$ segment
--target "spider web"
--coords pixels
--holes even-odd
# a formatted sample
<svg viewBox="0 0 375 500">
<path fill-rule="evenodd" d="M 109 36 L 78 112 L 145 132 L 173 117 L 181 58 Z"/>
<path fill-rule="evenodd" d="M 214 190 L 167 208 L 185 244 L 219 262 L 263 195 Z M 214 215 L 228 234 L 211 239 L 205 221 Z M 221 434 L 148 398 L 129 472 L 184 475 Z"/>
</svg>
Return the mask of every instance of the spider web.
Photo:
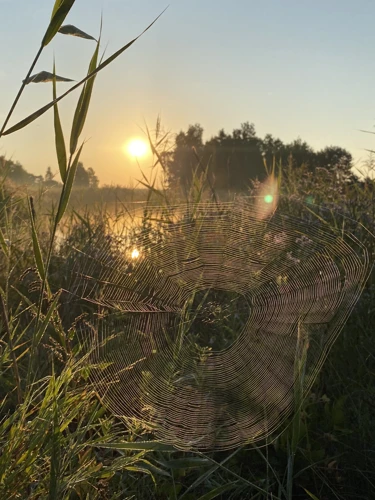
<svg viewBox="0 0 375 500">
<path fill-rule="evenodd" d="M 315 379 L 331 347 L 358 299 L 369 272 L 369 258 L 365 247 L 353 234 L 344 232 L 336 216 L 337 231 L 324 220 L 322 209 L 317 217 L 309 209 L 301 208 L 299 218 L 288 215 L 289 210 L 267 205 L 254 198 L 240 198 L 233 202 L 188 204 L 134 211 L 121 235 L 96 235 L 77 256 L 71 292 L 93 304 L 97 312 L 82 332 L 92 379 L 103 402 L 113 413 L 129 423 L 140 422 L 159 439 L 182 449 L 199 450 L 226 450 L 251 442 L 256 442 L 274 433 L 302 402 Z"/>
</svg>

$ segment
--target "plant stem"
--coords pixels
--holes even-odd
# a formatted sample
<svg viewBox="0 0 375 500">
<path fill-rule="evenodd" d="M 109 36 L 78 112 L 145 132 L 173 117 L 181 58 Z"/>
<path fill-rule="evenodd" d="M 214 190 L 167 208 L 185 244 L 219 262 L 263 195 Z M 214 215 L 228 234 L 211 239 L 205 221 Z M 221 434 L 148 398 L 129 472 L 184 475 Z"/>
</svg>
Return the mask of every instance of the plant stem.
<svg viewBox="0 0 375 500">
<path fill-rule="evenodd" d="M 1 137 L 10 119 L 19 100 L 27 83 L 26 83 L 34 68 L 43 50 L 43 46 L 41 45 L 36 55 L 24 80 L 23 81 L 21 86 L 12 105 L 8 114 L 4 122 L 0 131 L 0 137 Z"/>
<path fill-rule="evenodd" d="M 4 299 L 2 295 L 0 295 L 1 307 L 2 307 L 3 319 L 5 327 L 8 337 L 8 342 L 13 364 L 13 368 L 16 381 L 17 389 L 18 404 L 21 404 L 22 400 L 21 381 L 19 373 L 17 361 L 15 353 L 9 324 L 6 305 Z"/>
</svg>

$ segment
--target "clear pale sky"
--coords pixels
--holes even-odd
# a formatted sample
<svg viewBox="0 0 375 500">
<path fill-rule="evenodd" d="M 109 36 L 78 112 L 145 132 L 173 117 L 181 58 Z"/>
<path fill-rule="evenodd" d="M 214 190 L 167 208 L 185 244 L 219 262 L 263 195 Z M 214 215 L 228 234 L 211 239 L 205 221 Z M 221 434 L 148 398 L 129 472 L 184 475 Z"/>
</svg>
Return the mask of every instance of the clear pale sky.
<svg viewBox="0 0 375 500">
<path fill-rule="evenodd" d="M 367 156 L 365 149 L 375 149 L 375 136 L 362 133 L 358 129 L 374 130 L 375 116 L 375 2 L 371 0 L 316 0 L 312 2 L 297 0 L 95 0 L 77 0 L 64 24 L 73 24 L 94 36 L 98 34 L 101 11 L 104 24 L 102 40 L 108 56 L 137 35 L 170 3 L 168 10 L 150 30 L 97 78 L 87 124 L 81 137 L 89 139 L 81 157 L 85 167 L 93 167 L 103 184 L 130 184 L 140 177 L 135 161 L 123 153 L 123 145 L 132 137 L 142 136 L 141 128 L 145 120 L 152 129 L 160 112 L 165 129 L 177 132 L 196 122 L 202 125 L 207 139 L 223 127 L 228 133 L 245 121 L 254 122 L 259 136 L 269 132 L 287 142 L 300 136 L 315 148 L 336 145 L 347 148 L 358 162 Z M 54 0 L 0 0 L 0 43 L 1 51 L 0 82 L 0 121 L 4 118 L 38 48 L 51 14 Z M 54 147 L 53 114 L 51 110 L 29 127 L 0 140 L 0 153 L 19 161 L 33 174 L 44 174 L 48 166 L 58 172 Z M 35 71 L 52 71 L 53 54 L 56 58 L 57 74 L 77 80 L 84 77 L 96 43 L 58 34 L 45 51 Z M 13 124 L 51 100 L 51 84 L 29 84 L 12 119 Z M 60 104 L 60 111 L 68 143 L 72 114 L 79 95 L 77 91 Z M 59 94 L 69 88 L 70 84 L 59 83 Z M 140 165 L 147 171 L 149 161 L 143 160 Z"/>
</svg>

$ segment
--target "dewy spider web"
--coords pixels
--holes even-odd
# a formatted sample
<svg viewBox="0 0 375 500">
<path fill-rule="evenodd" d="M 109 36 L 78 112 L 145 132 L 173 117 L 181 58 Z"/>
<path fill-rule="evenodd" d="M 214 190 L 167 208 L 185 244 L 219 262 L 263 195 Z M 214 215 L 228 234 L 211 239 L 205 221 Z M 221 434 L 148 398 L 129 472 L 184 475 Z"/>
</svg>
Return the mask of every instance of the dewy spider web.
<svg viewBox="0 0 375 500">
<path fill-rule="evenodd" d="M 273 433 L 303 400 L 359 296 L 369 272 L 369 261 L 366 249 L 353 235 L 332 229 L 328 223 L 306 211 L 299 220 L 248 197 L 230 203 L 186 205 L 149 209 L 142 221 L 136 211 L 126 235 L 95 237 L 77 257 L 73 293 L 97 305 L 100 313 L 81 333 L 85 339 L 93 382 L 103 401 L 113 413 L 129 422 L 139 421 L 159 439 L 183 449 L 223 450 L 258 441 Z"/>
</svg>

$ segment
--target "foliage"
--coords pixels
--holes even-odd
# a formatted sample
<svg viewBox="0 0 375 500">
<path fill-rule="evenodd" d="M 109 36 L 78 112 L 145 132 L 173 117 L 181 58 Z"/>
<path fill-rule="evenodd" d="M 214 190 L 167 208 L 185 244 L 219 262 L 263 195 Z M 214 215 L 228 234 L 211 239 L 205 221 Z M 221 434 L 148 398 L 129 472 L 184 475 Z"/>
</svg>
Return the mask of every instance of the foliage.
<svg viewBox="0 0 375 500">
<path fill-rule="evenodd" d="M 275 162 L 284 166 L 292 164 L 294 168 L 300 168 L 303 164 L 310 172 L 315 172 L 317 168 L 325 168 L 331 171 L 336 170 L 345 178 L 351 175 L 352 157 L 350 153 L 341 147 L 329 146 L 319 151 L 315 151 L 305 142 L 299 139 L 287 144 L 267 133 L 263 139 L 257 136 L 254 124 L 246 122 L 229 134 L 222 129 L 217 135 L 204 142 L 203 137 L 203 128 L 198 124 L 190 125 L 186 132 L 181 131 L 175 138 L 175 148 L 165 156 L 169 178 L 169 182 L 172 187 L 182 186 L 186 190 L 191 186 L 194 172 L 201 173 L 203 166 L 209 166 L 208 174 L 216 189 L 247 190 L 251 184 L 251 180 L 264 180 L 268 174 L 266 166 L 271 165 Z"/>
<path fill-rule="evenodd" d="M 15 184 L 40 184 L 43 180 L 42 176 L 36 176 L 26 171 L 22 165 L 18 162 L 14 162 L 9 159 L 7 160 L 4 156 L 0 156 L 0 178 L 6 178 L 10 181 Z"/>
</svg>

